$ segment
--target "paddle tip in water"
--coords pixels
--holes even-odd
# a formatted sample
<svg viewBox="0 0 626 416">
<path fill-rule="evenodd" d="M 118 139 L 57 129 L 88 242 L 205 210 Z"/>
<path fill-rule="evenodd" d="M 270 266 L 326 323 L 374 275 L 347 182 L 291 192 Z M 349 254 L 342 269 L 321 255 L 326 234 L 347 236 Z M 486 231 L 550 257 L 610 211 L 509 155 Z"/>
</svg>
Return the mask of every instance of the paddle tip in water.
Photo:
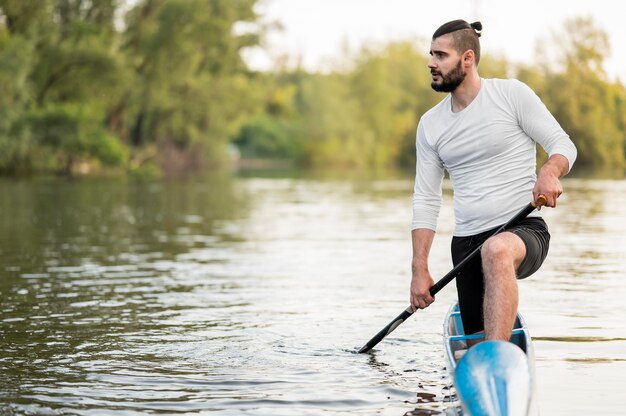
<svg viewBox="0 0 626 416">
<path fill-rule="evenodd" d="M 366 345 L 362 347 L 355 353 L 365 353 L 371 350 L 371 349 L 372 348 L 367 345 Z"/>
</svg>

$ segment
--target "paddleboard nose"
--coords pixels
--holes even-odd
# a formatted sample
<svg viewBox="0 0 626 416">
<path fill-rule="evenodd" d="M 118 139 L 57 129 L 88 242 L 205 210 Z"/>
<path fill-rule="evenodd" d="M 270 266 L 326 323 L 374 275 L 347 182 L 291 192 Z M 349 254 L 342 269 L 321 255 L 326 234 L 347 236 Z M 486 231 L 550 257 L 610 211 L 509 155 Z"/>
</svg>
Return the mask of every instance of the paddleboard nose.
<svg viewBox="0 0 626 416">
<path fill-rule="evenodd" d="M 504 341 L 484 341 L 470 348 L 457 365 L 455 377 L 455 387 L 464 407 L 465 414 L 475 416 L 508 416 L 527 415 L 529 411 L 532 385 L 530 364 L 526 355 L 517 345 Z"/>
</svg>

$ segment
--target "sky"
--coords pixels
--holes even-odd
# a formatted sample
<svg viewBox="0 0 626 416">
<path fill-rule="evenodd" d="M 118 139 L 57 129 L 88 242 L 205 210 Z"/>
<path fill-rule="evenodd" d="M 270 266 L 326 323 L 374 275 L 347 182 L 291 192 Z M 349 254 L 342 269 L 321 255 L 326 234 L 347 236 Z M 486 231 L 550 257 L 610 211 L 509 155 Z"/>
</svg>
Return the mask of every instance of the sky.
<svg viewBox="0 0 626 416">
<path fill-rule="evenodd" d="M 592 17 L 598 26 L 608 34 L 611 50 L 605 61 L 605 70 L 612 79 L 626 80 L 626 49 L 622 43 L 626 40 L 625 3 L 613 0 L 526 0 L 522 1 L 496 0 L 447 0 L 443 1 L 403 0 L 261 0 L 258 9 L 265 21 L 279 21 L 284 29 L 270 32 L 263 50 L 249 51 L 245 57 L 252 66 L 259 69 L 269 69 L 278 58 L 287 54 L 293 62 L 298 61 L 306 68 L 312 70 L 325 70 L 341 61 L 346 45 L 353 51 L 365 44 L 382 44 L 396 40 L 426 41 L 424 53 L 427 54 L 430 36 L 441 24 L 454 19 L 464 19 L 470 22 L 480 20 L 483 24 L 483 33 L 481 39 L 482 54 L 504 55 L 510 62 L 531 63 L 535 61 L 536 47 L 551 38 L 553 33 L 563 31 L 563 21 L 576 17 Z"/>
</svg>

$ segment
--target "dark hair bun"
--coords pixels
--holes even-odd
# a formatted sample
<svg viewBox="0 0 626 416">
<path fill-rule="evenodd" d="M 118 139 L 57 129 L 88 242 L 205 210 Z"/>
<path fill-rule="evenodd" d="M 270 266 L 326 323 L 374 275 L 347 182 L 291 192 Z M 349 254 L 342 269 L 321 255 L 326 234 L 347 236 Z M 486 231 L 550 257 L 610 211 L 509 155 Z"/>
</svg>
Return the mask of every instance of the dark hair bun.
<svg viewBox="0 0 626 416">
<path fill-rule="evenodd" d="M 470 26 L 476 33 L 479 38 L 481 35 L 482 27 L 482 23 L 478 21 L 470 24 Z"/>
</svg>

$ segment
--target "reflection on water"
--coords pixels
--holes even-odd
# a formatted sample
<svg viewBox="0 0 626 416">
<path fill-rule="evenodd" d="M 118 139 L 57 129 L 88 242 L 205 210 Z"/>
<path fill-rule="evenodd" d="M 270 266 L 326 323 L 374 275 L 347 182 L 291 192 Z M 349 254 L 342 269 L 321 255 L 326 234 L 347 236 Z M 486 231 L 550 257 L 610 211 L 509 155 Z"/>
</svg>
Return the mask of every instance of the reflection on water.
<svg viewBox="0 0 626 416">
<path fill-rule="evenodd" d="M 410 178 L 344 179 L 278 175 L 274 177 L 214 175 L 210 178 L 147 182 L 118 179 L 30 179 L 0 182 L 0 375 L 0 414 L 223 414 L 286 415 L 353 414 L 412 415 L 457 414 L 457 402 L 446 375 L 441 342 L 441 326 L 445 313 L 455 296 L 452 285 L 438 294 L 436 303 L 426 311 L 419 311 L 369 354 L 355 354 L 358 348 L 407 306 L 410 256 Z M 553 235 L 550 255 L 541 272 L 520 284 L 521 306 L 535 340 L 540 403 L 543 414 L 619 414 L 626 403 L 618 390 L 626 381 L 626 328 L 624 299 L 626 182 L 569 180 L 558 210 L 544 211 Z M 453 223 L 450 196 L 447 192 L 433 252 L 431 270 L 440 277 L 450 269 L 449 244 Z"/>
</svg>

